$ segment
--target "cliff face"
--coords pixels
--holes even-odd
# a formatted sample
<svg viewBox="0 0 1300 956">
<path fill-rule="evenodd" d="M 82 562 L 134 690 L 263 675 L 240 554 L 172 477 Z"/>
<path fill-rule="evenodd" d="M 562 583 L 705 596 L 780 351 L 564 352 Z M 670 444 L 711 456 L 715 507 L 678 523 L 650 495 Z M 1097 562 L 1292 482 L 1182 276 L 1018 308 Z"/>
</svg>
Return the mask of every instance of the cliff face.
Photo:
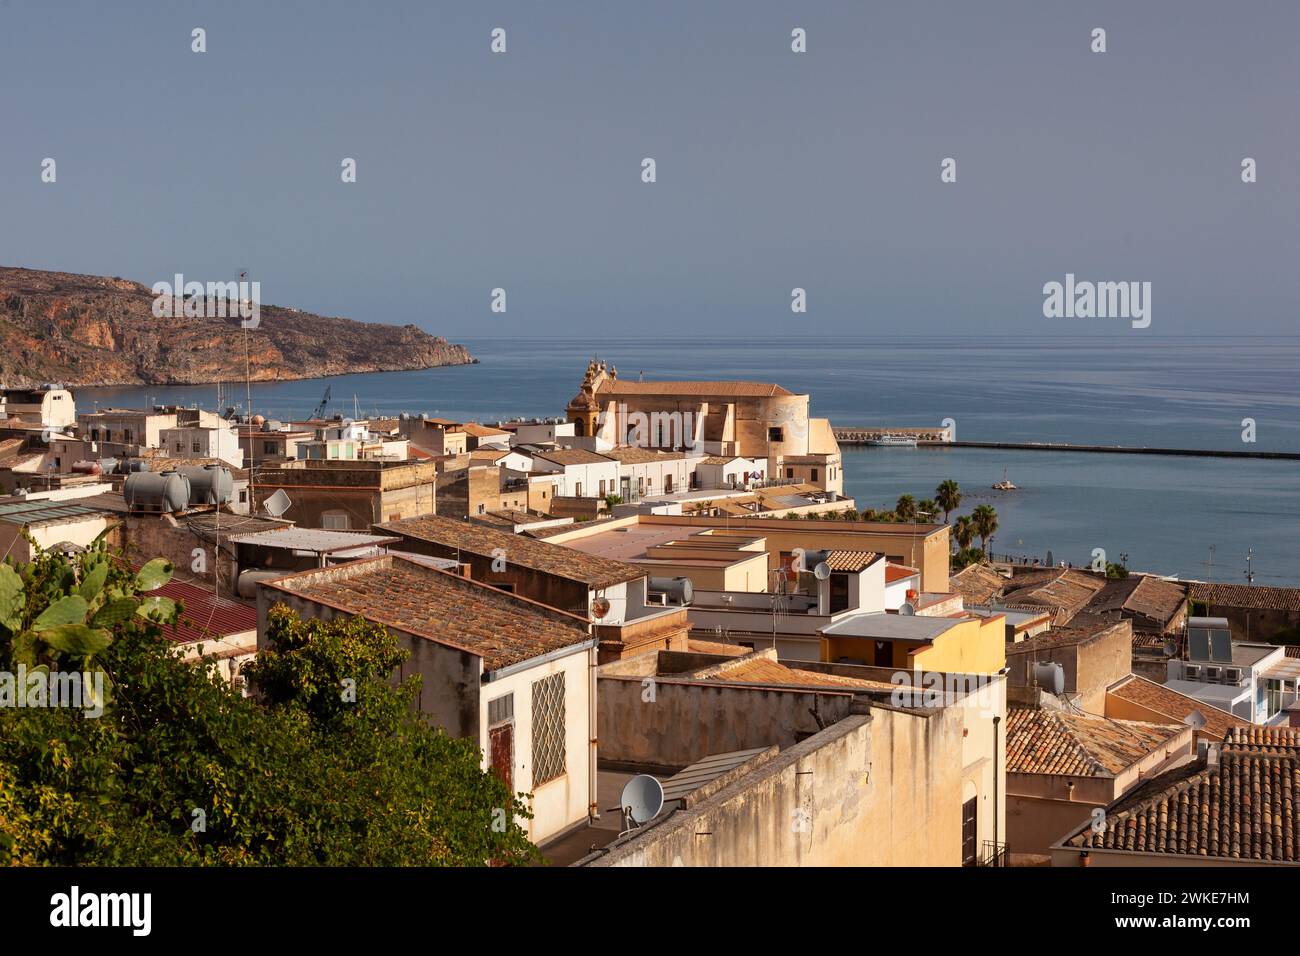
<svg viewBox="0 0 1300 956">
<path fill-rule="evenodd" d="M 125 279 L 0 267 L 0 381 L 13 388 L 57 381 L 72 386 L 205 383 L 242 380 L 245 375 L 245 344 L 239 318 L 154 317 L 154 295 L 149 287 Z M 257 381 L 299 379 L 349 373 L 407 370 L 476 362 L 466 349 L 410 325 L 396 326 L 367 323 L 261 304 L 258 327 L 248 332 L 251 378 Z"/>
</svg>

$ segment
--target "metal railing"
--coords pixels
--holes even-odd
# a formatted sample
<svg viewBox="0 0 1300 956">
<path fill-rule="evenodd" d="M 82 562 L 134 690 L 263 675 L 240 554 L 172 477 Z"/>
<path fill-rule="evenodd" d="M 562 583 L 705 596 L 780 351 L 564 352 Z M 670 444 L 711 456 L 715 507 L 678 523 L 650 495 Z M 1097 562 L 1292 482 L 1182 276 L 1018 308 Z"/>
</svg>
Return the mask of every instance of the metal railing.
<svg viewBox="0 0 1300 956">
<path fill-rule="evenodd" d="M 985 840 L 978 861 L 977 865 L 981 867 L 1009 867 L 1009 849 L 1006 843 Z"/>
</svg>

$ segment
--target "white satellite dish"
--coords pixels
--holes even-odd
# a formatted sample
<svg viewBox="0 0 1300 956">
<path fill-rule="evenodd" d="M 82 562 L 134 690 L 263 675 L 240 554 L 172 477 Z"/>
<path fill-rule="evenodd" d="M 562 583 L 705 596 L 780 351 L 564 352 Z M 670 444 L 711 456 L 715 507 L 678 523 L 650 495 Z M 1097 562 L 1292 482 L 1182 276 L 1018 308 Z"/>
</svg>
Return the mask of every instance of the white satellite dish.
<svg viewBox="0 0 1300 956">
<path fill-rule="evenodd" d="M 817 580 L 822 581 L 829 579 L 831 572 L 829 565 L 824 561 L 818 563 L 814 569 L 814 575 Z"/>
<path fill-rule="evenodd" d="M 622 790 L 620 802 L 625 818 L 638 826 L 642 825 L 654 818 L 662 810 L 664 803 L 664 793 L 662 785 L 655 777 L 647 774 L 639 774 L 628 781 Z"/>
<path fill-rule="evenodd" d="M 904 602 L 899 608 L 898 612 L 900 615 L 909 616 L 915 615 L 915 608 L 910 602 Z"/>
<path fill-rule="evenodd" d="M 291 500 L 283 489 L 278 489 L 275 493 L 266 499 L 263 505 L 268 514 L 277 518 L 284 514 L 292 505 Z"/>
</svg>

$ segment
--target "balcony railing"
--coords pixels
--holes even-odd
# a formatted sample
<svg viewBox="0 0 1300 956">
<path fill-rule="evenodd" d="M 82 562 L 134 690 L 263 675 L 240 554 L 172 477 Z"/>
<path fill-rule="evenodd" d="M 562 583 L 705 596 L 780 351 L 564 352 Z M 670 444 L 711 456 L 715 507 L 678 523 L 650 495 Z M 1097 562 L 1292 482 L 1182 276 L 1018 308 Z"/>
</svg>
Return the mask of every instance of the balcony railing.
<svg viewBox="0 0 1300 956">
<path fill-rule="evenodd" d="M 1009 850 L 1007 844 L 985 840 L 979 858 L 978 866 L 985 867 L 1009 867 Z"/>
</svg>

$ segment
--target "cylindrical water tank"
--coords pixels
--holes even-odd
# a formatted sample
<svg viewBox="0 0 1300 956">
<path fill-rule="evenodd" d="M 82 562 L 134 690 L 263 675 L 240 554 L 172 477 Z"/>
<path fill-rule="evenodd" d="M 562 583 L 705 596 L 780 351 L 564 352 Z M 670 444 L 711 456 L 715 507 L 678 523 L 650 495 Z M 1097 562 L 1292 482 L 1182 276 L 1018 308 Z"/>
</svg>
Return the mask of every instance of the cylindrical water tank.
<svg viewBox="0 0 1300 956">
<path fill-rule="evenodd" d="M 133 512 L 170 513 L 183 510 L 189 505 L 190 495 L 189 479 L 173 470 L 164 473 L 138 472 L 129 474 L 124 485 L 123 494 L 129 510 Z"/>
<path fill-rule="evenodd" d="M 119 469 L 119 460 L 112 457 L 100 458 L 101 470 L 102 474 L 109 475 L 117 473 Z"/>
<path fill-rule="evenodd" d="M 72 472 L 76 474 L 82 474 L 95 475 L 103 473 L 99 462 L 83 460 L 74 462 L 71 467 Z"/>
<path fill-rule="evenodd" d="M 691 604 L 693 597 L 693 587 L 689 577 L 653 577 L 649 578 L 648 588 L 649 592 L 666 594 L 673 602 L 684 606 Z"/>
<path fill-rule="evenodd" d="M 237 583 L 237 591 L 240 596 L 249 599 L 255 599 L 257 595 L 257 587 L 260 582 L 276 580 L 284 577 L 292 572 L 280 570 L 246 570 L 240 573 Z"/>
<path fill-rule="evenodd" d="M 1044 690 L 1054 695 L 1061 695 L 1064 689 L 1064 678 L 1062 665 L 1054 662 L 1034 662 L 1033 667 L 1034 681 Z"/>
<path fill-rule="evenodd" d="M 262 424 L 262 431 L 267 432 L 275 432 L 283 430 L 283 426 L 281 421 L 276 419 L 269 419 Z"/>
<path fill-rule="evenodd" d="M 189 481 L 189 505 L 213 505 L 226 504 L 233 499 L 233 481 L 230 470 L 218 464 L 208 464 L 201 467 L 184 467 L 179 470 Z"/>
</svg>

